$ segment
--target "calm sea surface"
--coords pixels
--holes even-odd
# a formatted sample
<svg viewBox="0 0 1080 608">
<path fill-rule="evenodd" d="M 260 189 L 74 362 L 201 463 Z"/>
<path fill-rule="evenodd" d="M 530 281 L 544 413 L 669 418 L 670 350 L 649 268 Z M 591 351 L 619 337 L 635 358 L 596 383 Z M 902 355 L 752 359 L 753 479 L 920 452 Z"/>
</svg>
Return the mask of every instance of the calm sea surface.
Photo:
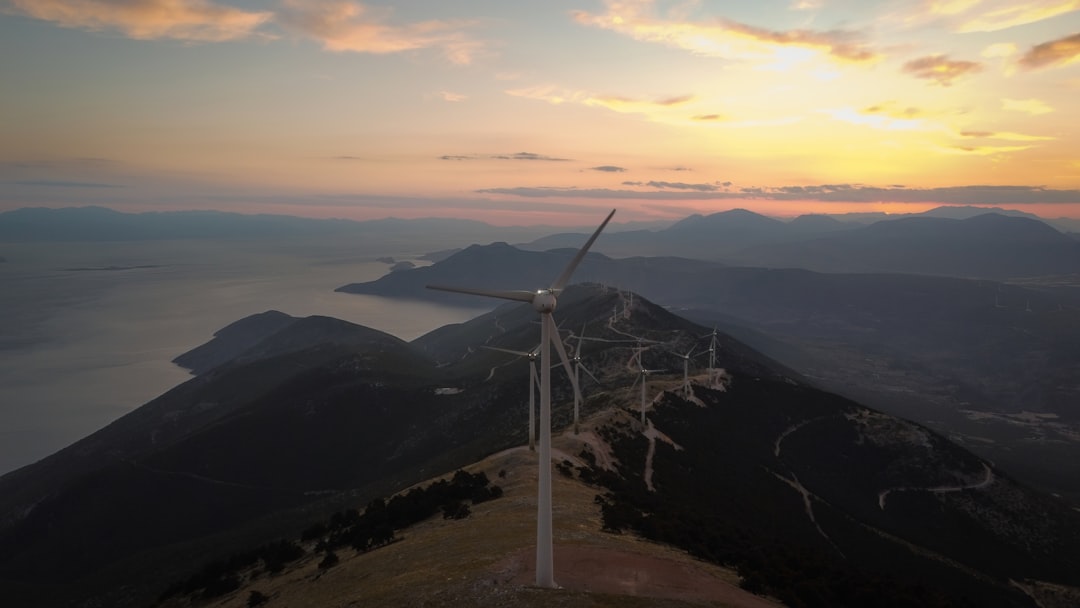
<svg viewBox="0 0 1080 608">
<path fill-rule="evenodd" d="M 375 328 L 409 340 L 440 326 L 467 320 L 483 311 L 333 292 L 334 288 L 347 283 L 372 280 L 388 272 L 389 265 L 374 258 L 389 255 L 399 260 L 412 260 L 424 251 L 367 251 L 357 243 L 172 241 L 153 243 L 121 243 L 0 245 L 0 255 L 8 260 L 0 265 L 0 474 L 31 463 L 74 442 L 191 377 L 170 360 L 210 339 L 215 331 L 245 316 L 274 309 L 296 316 L 327 315 Z"/>
</svg>

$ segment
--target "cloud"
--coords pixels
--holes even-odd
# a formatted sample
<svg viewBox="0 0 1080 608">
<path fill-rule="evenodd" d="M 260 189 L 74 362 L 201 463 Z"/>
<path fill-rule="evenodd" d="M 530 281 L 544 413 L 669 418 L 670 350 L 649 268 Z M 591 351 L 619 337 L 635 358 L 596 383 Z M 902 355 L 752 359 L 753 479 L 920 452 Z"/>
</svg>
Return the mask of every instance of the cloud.
<svg viewBox="0 0 1080 608">
<path fill-rule="evenodd" d="M 925 116 L 927 114 L 922 109 L 912 106 L 904 107 L 900 107 L 893 101 L 887 101 L 860 110 L 861 113 L 871 115 L 882 115 L 897 119 L 910 120 Z"/>
<path fill-rule="evenodd" d="M 260 27 L 272 19 L 273 13 L 247 11 L 202 0 L 125 0 L 120 2 L 105 0 L 8 0 L 14 12 L 69 28 L 93 31 L 118 31 L 131 38 L 140 40 L 169 39 L 199 42 L 218 42 L 249 37 Z"/>
<path fill-rule="evenodd" d="M 546 161 L 562 162 L 571 160 L 566 158 L 561 158 L 527 152 L 519 152 L 514 154 L 504 155 L 496 155 L 491 157 L 495 159 L 506 160 Z"/>
<path fill-rule="evenodd" d="M 1080 33 L 1078 33 L 1034 46 L 1019 59 L 1019 65 L 1026 69 L 1037 69 L 1064 66 L 1080 60 Z"/>
<path fill-rule="evenodd" d="M 909 188 L 902 186 L 879 187 L 856 184 L 828 184 L 813 186 L 788 186 L 743 188 L 733 191 L 690 192 L 682 191 L 611 189 L 587 189 L 546 187 L 490 188 L 476 191 L 481 193 L 511 195 L 528 198 L 584 198 L 638 200 L 743 200 L 750 199 L 864 203 L 872 204 L 885 202 L 904 203 L 932 203 L 974 205 L 1028 204 L 1080 204 L 1080 190 L 1058 190 L 1037 186 L 1008 186 L 974 185 L 936 188 Z"/>
<path fill-rule="evenodd" d="M 10 184 L 23 186 L 44 187 L 81 188 L 121 188 L 125 185 L 108 183 L 56 180 L 19 180 L 17 181 L 5 182 Z"/>
<path fill-rule="evenodd" d="M 1041 21 L 1072 12 L 1080 9 L 1080 0 L 1020 1 L 1013 0 L 981 1 L 967 0 L 959 4 L 971 5 L 972 9 L 963 13 L 963 18 L 954 29 L 959 33 L 993 32 Z"/>
<path fill-rule="evenodd" d="M 1008 141 L 1043 141 L 1057 139 L 1050 136 L 1041 136 L 1010 132 L 969 131 L 960 131 L 959 136 L 967 138 L 971 138 L 994 139 Z"/>
<path fill-rule="evenodd" d="M 1025 150 L 1032 146 L 953 146 L 945 151 L 957 154 L 964 154 L 982 156 L 989 156 Z"/>
<path fill-rule="evenodd" d="M 550 156 L 546 155 L 527 152 L 520 152 L 511 154 L 475 155 L 444 155 L 437 157 L 441 160 L 466 161 L 464 160 L 482 160 L 486 159 L 501 160 L 545 161 L 552 162 L 563 162 L 571 160 L 569 159 Z"/>
<path fill-rule="evenodd" d="M 1018 50 L 1016 43 L 996 43 L 988 46 L 980 53 L 982 57 L 989 58 L 1003 58 L 1010 57 L 1016 54 Z"/>
<path fill-rule="evenodd" d="M 455 64 L 464 65 L 471 63 L 476 54 L 483 50 L 483 44 L 465 35 L 463 30 L 475 24 L 463 21 L 442 21 L 434 20 L 398 25 L 388 23 L 392 10 L 372 8 L 360 3 L 347 0 L 287 0 L 278 15 L 278 21 L 287 28 L 315 39 L 329 51 L 386 54 L 432 48 L 440 49 L 447 60 Z"/>
<path fill-rule="evenodd" d="M 654 17 L 649 9 L 652 2 L 619 2 L 607 0 L 605 14 L 595 14 L 583 11 L 572 12 L 574 20 L 583 25 L 614 31 L 639 41 L 661 44 L 681 49 L 700 55 L 735 60 L 762 60 L 791 59 L 791 50 L 807 51 L 807 55 L 821 54 L 846 62 L 872 62 L 879 59 L 879 55 L 859 40 L 860 36 L 854 32 L 840 30 L 820 31 L 800 29 L 782 31 L 765 29 L 726 19 L 719 18 L 703 22 L 692 22 L 673 14 L 671 18 Z"/>
<path fill-rule="evenodd" d="M 621 185 L 632 186 L 645 186 L 660 189 L 665 189 L 684 190 L 702 192 L 712 192 L 721 189 L 714 184 L 698 183 L 668 182 L 666 181 L 650 181 L 646 182 L 636 181 L 624 181 Z M 730 185 L 730 181 L 725 183 Z"/>
<path fill-rule="evenodd" d="M 467 95 L 455 93 L 447 91 L 440 91 L 439 96 L 444 100 L 450 102 L 460 102 L 464 101 L 469 98 Z"/>
<path fill-rule="evenodd" d="M 671 182 L 663 181 L 650 181 L 644 184 L 650 187 L 664 189 L 691 190 L 701 192 L 711 192 L 719 189 L 715 184 L 697 183 Z"/>
<path fill-rule="evenodd" d="M 691 95 L 683 95 L 650 100 L 618 96 L 590 96 L 585 97 L 580 101 L 585 105 L 603 107 L 614 111 L 627 113 L 634 112 L 647 112 L 659 108 L 667 108 L 686 104 L 695 98 Z"/>
<path fill-rule="evenodd" d="M 695 115 L 690 118 L 694 121 L 707 122 L 723 121 L 727 118 L 719 114 L 705 114 L 703 115 Z"/>
<path fill-rule="evenodd" d="M 610 165 L 603 165 L 601 166 L 591 167 L 590 170 L 604 172 L 624 172 L 627 170 L 622 167 Z"/>
<path fill-rule="evenodd" d="M 592 107 L 600 107 L 623 113 L 649 113 L 657 110 L 681 106 L 694 100 L 694 96 L 689 94 L 668 96 L 652 99 L 637 98 L 625 96 L 602 95 L 582 90 L 567 90 L 551 85 L 541 85 L 508 90 L 504 92 L 512 96 L 543 101 L 552 104 L 575 103 Z"/>
<path fill-rule="evenodd" d="M 1034 98 L 1021 100 L 1006 98 L 1002 100 L 1002 109 L 1009 111 L 1023 112 L 1032 115 L 1040 115 L 1053 112 L 1054 108 L 1042 101 Z"/>
<path fill-rule="evenodd" d="M 917 78 L 931 80 L 942 86 L 951 86 L 954 80 L 968 74 L 980 71 L 983 67 L 977 62 L 949 59 L 947 55 L 933 55 L 912 60 L 905 63 L 902 68 L 903 72 L 913 75 Z"/>
<path fill-rule="evenodd" d="M 921 118 L 916 118 L 922 115 L 921 111 L 916 108 L 899 108 L 891 103 L 887 105 L 876 105 L 859 111 L 849 107 L 821 110 L 821 112 L 830 116 L 834 119 L 852 124 L 866 126 L 877 129 L 894 131 L 901 130 L 919 131 L 933 129 Z"/>
</svg>

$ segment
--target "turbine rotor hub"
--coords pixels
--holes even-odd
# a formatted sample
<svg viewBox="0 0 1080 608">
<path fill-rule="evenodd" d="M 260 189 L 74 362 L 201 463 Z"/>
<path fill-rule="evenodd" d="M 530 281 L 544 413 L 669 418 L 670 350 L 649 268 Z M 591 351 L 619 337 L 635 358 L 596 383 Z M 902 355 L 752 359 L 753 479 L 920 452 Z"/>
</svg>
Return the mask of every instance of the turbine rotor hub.
<svg viewBox="0 0 1080 608">
<path fill-rule="evenodd" d="M 532 301 L 533 308 L 541 313 L 551 313 L 555 309 L 557 302 L 555 294 L 549 290 L 539 290 L 536 294 Z"/>
</svg>

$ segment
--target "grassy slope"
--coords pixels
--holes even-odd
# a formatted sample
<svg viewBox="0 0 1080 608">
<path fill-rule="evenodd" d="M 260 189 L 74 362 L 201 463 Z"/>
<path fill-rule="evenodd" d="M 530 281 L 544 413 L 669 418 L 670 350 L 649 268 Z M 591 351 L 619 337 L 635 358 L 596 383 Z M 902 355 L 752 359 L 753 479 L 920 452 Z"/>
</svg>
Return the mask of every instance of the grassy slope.
<svg viewBox="0 0 1080 608">
<path fill-rule="evenodd" d="M 359 556 L 349 549 L 337 552 L 341 563 L 323 572 L 316 567 L 322 554 L 310 554 L 276 577 L 259 574 L 237 591 L 204 605 L 228 607 L 243 607 L 254 589 L 271 598 L 266 606 L 508 606 L 734 606 L 762 608 L 778 605 L 739 589 L 735 572 L 691 558 L 684 552 L 630 535 L 614 535 L 601 532 L 599 510 L 593 499 L 599 490 L 555 472 L 553 476 L 556 576 L 563 589 L 545 590 L 532 587 L 535 534 L 536 454 L 517 447 L 495 455 L 468 468 L 471 472 L 483 471 L 506 491 L 503 498 L 473 506 L 471 518 L 456 523 L 436 517 L 400 533 L 401 541 Z M 581 441 L 568 434 L 555 439 L 555 461 L 581 450 Z M 186 606 L 185 602 L 171 601 L 165 607 Z"/>
</svg>

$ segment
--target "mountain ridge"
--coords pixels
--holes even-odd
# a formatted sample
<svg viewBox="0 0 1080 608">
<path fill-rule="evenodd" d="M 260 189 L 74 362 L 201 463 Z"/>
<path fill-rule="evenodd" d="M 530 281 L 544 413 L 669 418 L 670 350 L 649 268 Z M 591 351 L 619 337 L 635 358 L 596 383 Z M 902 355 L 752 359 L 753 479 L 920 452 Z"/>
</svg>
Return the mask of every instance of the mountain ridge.
<svg viewBox="0 0 1080 608">
<path fill-rule="evenodd" d="M 126 583 L 133 598 L 145 598 L 196 548 L 206 556 L 243 548 L 242 541 L 306 526 L 297 514 L 323 512 L 400 489 L 524 443 L 528 366 L 522 359 L 477 347 L 483 344 L 520 349 L 532 348 L 538 334 L 531 306 L 500 308 L 468 323 L 403 344 L 391 358 L 380 342 L 366 348 L 322 342 L 297 351 L 255 350 L 252 358 L 219 364 L 58 455 L 0 479 L 0 587 L 52 585 L 50 600 L 99 597 Z M 701 467 L 706 480 L 721 473 L 695 460 L 690 466 L 638 421 L 641 405 L 632 382 L 638 365 L 679 370 L 684 352 L 702 346 L 707 330 L 672 314 L 645 299 L 595 285 L 575 285 L 562 292 L 556 318 L 565 323 L 564 333 L 585 331 L 590 340 L 582 344 L 582 360 L 602 384 L 586 386 L 585 417 L 608 412 L 617 422 L 594 431 L 613 447 L 623 468 L 610 469 L 597 448 L 571 457 L 571 472 L 611 494 L 604 502 L 649 512 L 663 506 L 650 500 L 642 462 L 652 462 L 654 487 L 677 482 L 686 466 Z M 724 335 L 716 355 L 723 370 L 710 374 L 696 399 L 750 398 L 755 407 L 732 409 L 720 403 L 703 409 L 716 415 L 759 412 L 743 424 L 716 420 L 689 425 L 697 433 L 712 429 L 729 434 L 731 446 L 747 448 L 745 474 L 716 478 L 747 501 L 732 514 L 743 513 L 748 534 L 762 534 L 750 514 L 765 509 L 750 487 L 765 487 L 780 500 L 768 507 L 791 524 L 798 552 L 816 552 L 817 536 L 797 492 L 756 463 L 780 467 L 773 452 L 777 432 L 813 413 L 810 402 L 829 411 L 871 411 L 819 390 L 798 375 Z M 810 490 L 827 496 L 850 518 L 876 513 L 880 488 L 869 478 L 850 490 L 870 503 L 857 508 L 845 505 L 837 480 L 826 477 Z M 688 446 L 699 439 L 675 437 L 673 423 L 658 423 L 682 375 L 647 377 L 648 391 L 669 390 L 644 405 L 657 430 Z M 758 571 L 766 588 L 803 595 L 791 581 L 772 573 L 773 559 L 754 566 L 742 548 L 720 562 L 743 565 L 744 577 Z M 563 430 L 570 421 L 572 392 L 562 372 L 553 375 L 553 427 Z M 834 417 L 842 426 L 830 433 L 842 441 L 813 442 L 815 461 L 830 462 L 841 446 L 857 445 L 844 416 Z M 930 560 L 919 566 L 951 582 L 934 592 L 949 595 L 970 584 Z M 962 561 L 972 559 L 955 546 L 956 536 L 941 536 L 935 549 Z M 970 531 L 992 549 L 996 532 L 980 523 Z M 1071 549 L 1040 542 L 1039 546 L 1071 565 Z M 840 591 L 843 578 L 829 573 L 819 580 L 832 594 Z M 934 455 L 908 454 L 930 472 L 939 466 Z M 679 401 L 680 418 L 699 411 L 700 405 L 692 399 Z M 1034 561 L 1032 576 L 1051 580 L 1055 571 Z M 902 510 L 891 534 L 912 534 Z M 1042 518 L 1055 527 L 1073 516 L 1056 511 Z M 900 470 L 899 485 L 927 485 L 921 477 L 905 478 Z M 865 462 L 881 462 L 885 452 L 873 447 Z M 855 529 L 841 516 L 832 534 Z M 1025 605 L 1011 592 L 999 605 Z M 614 520 L 611 525 L 638 527 L 637 521 Z M 248 337 L 257 344 L 296 324 L 263 337 Z M 1024 516 L 1003 506 L 1005 518 Z M 857 538 L 848 550 L 870 545 Z M 655 442 L 655 456 L 647 457 L 649 442 Z M 638 338 L 644 350 L 635 364 Z M 970 497 L 982 506 L 985 496 Z"/>
</svg>

